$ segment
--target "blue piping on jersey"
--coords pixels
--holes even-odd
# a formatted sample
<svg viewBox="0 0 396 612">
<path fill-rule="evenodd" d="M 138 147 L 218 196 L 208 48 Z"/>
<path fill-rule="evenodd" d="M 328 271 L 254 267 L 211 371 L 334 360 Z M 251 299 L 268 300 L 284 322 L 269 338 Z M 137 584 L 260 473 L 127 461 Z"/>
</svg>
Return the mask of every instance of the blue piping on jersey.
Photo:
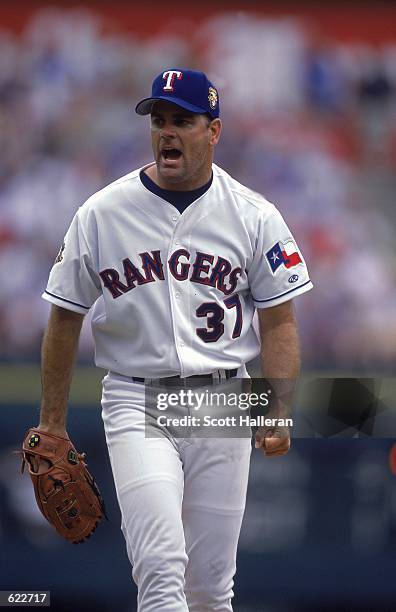
<svg viewBox="0 0 396 612">
<path fill-rule="evenodd" d="M 46 290 L 45 289 L 45 293 L 55 298 L 60 300 L 71 304 L 85 309 L 88 310 L 91 308 L 83 305 L 79 304 L 67 299 L 63 298 L 52 293 Z"/>
<path fill-rule="evenodd" d="M 310 278 L 308 281 L 297 287 L 291 289 L 277 296 L 270 298 L 262 300 L 260 300 L 253 298 L 253 301 L 256 302 L 267 302 L 275 300 L 299 289 L 303 287 L 311 282 Z"/>
</svg>

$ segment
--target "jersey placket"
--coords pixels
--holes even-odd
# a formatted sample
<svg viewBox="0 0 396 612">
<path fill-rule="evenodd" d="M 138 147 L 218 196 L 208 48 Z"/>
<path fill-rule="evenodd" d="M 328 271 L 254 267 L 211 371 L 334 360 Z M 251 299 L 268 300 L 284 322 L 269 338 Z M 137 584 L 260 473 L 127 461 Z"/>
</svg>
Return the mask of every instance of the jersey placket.
<svg viewBox="0 0 396 612">
<path fill-rule="evenodd" d="M 173 277 L 168 266 L 168 283 L 171 313 L 172 325 L 174 336 L 176 350 L 179 360 L 181 377 L 185 376 L 185 368 L 186 357 L 185 353 L 188 348 L 188 341 L 183 325 L 185 317 L 185 309 L 189 309 L 190 303 L 190 297 L 188 289 L 185 283 L 189 281 L 180 281 Z M 189 232 L 185 231 L 186 219 L 189 211 L 185 211 L 182 215 L 176 211 L 171 214 L 171 222 L 174 227 L 169 244 L 167 256 L 167 262 L 174 251 L 183 248 L 190 252 L 190 243 Z"/>
</svg>

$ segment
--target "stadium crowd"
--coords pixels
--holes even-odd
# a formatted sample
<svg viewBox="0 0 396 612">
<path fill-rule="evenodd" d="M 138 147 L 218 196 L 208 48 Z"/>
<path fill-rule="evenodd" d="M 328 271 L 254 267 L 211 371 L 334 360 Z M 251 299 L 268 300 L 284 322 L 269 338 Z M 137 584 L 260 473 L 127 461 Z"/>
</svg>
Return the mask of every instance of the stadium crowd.
<svg viewBox="0 0 396 612">
<path fill-rule="evenodd" d="M 49 305 L 40 298 L 65 230 L 77 208 L 94 192 L 130 170 L 151 161 L 147 120 L 136 117 L 133 104 L 149 90 L 152 77 L 166 66 L 190 66 L 205 70 L 219 88 L 224 128 L 216 159 L 230 174 L 275 202 L 288 221 L 308 262 L 315 290 L 297 300 L 306 368 L 389 372 L 396 357 L 396 269 L 393 201 L 395 193 L 396 133 L 395 125 L 396 46 L 347 45 L 324 39 L 296 18 L 263 19 L 247 14 L 226 13 L 209 19 L 189 36 L 180 27 L 176 34 L 163 33 L 151 38 L 106 32 L 100 16 L 85 10 L 49 8 L 39 11 L 20 35 L 0 30 L 0 287 L 0 359 L 37 359 Z M 81 343 L 81 357 L 88 357 L 92 349 L 87 329 Z"/>
</svg>

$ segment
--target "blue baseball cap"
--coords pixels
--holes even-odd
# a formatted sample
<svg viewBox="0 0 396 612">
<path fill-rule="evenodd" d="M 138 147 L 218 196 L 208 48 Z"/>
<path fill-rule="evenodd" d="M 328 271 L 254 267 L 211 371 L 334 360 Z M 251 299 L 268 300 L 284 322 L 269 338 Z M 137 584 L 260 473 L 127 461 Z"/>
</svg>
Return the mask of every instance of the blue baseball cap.
<svg viewBox="0 0 396 612">
<path fill-rule="evenodd" d="M 173 103 L 191 112 L 202 114 L 208 113 L 213 118 L 219 117 L 219 98 L 217 90 L 204 73 L 193 70 L 177 68 L 172 68 L 160 73 L 153 81 L 151 97 L 141 100 L 137 105 L 135 109 L 136 113 L 140 115 L 146 115 L 151 113 L 154 103 L 161 100 Z"/>
</svg>

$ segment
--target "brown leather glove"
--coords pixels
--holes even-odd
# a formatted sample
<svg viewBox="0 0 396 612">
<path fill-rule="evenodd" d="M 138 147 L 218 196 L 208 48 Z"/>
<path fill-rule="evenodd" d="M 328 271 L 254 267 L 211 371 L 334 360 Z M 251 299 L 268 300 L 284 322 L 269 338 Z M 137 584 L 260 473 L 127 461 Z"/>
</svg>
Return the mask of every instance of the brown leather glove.
<svg viewBox="0 0 396 612">
<path fill-rule="evenodd" d="M 21 470 L 23 472 L 26 462 L 29 466 L 29 472 L 33 483 L 36 499 L 40 510 L 49 523 L 54 526 L 58 533 L 72 543 L 79 543 L 85 541 L 96 528 L 105 513 L 104 502 L 92 476 L 89 472 L 85 460 L 85 455 L 77 453 L 70 439 L 58 436 L 42 431 L 37 428 L 32 428 L 27 432 L 23 445 L 23 456 Z"/>
</svg>

